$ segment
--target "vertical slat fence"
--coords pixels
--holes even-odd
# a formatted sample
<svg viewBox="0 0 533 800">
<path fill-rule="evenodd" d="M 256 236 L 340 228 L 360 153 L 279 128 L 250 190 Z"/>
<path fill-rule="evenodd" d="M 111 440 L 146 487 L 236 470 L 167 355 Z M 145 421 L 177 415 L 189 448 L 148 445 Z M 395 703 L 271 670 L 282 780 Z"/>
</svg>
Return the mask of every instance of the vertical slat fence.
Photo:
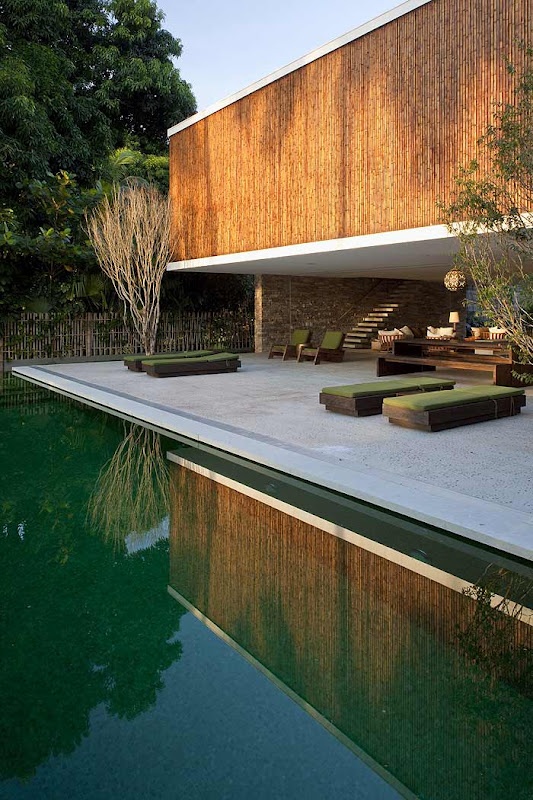
<svg viewBox="0 0 533 800">
<path fill-rule="evenodd" d="M 141 352 L 141 347 L 136 335 L 120 314 L 106 313 L 88 313 L 82 316 L 57 319 L 49 314 L 38 314 L 26 313 L 18 319 L 5 322 L 0 340 L 2 362 L 6 363 L 24 360 L 41 360 L 71 358 L 87 359 Z M 236 311 L 165 314 L 161 315 L 158 336 L 157 351 L 162 352 L 185 349 L 218 348 L 241 351 L 252 351 L 254 339 L 254 322 L 252 314 Z"/>
</svg>

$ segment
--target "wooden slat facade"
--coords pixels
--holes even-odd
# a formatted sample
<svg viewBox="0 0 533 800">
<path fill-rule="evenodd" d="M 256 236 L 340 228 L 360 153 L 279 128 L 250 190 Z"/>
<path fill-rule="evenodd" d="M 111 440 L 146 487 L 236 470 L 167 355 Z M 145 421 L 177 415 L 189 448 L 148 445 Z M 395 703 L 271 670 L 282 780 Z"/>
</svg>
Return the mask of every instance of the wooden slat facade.
<svg viewBox="0 0 533 800">
<path fill-rule="evenodd" d="M 175 223 L 182 235 L 174 260 L 195 258 L 437 224 L 440 220 L 436 200 L 448 200 L 459 165 L 467 164 L 476 152 L 476 141 L 492 120 L 496 103 L 511 99 L 512 81 L 506 70 L 506 57 L 519 66 L 521 58 L 518 42 L 533 42 L 533 0 L 434 0 L 291 73 L 172 135 L 170 142 L 171 186 Z"/>
</svg>

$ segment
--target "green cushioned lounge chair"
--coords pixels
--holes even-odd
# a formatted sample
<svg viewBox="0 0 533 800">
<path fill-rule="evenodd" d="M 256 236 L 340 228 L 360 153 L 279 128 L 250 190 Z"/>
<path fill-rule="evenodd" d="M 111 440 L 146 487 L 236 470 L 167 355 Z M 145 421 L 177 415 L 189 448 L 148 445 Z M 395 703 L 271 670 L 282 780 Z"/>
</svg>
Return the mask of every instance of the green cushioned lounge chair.
<svg viewBox="0 0 533 800">
<path fill-rule="evenodd" d="M 193 358 L 212 354 L 216 352 L 215 350 L 194 350 L 190 351 L 180 351 L 155 354 L 149 357 L 144 354 L 136 354 L 124 357 L 124 364 L 130 371 L 142 372 L 142 361 L 149 358 L 151 360 L 158 360 L 184 358 Z"/>
<path fill-rule="evenodd" d="M 307 329 L 295 329 L 292 333 L 289 344 L 274 344 L 271 346 L 268 358 L 270 359 L 281 355 L 283 361 L 289 358 L 296 358 L 298 354 L 298 348 L 309 343 L 311 338 L 311 330 Z"/>
<path fill-rule="evenodd" d="M 326 331 L 321 343 L 318 347 L 302 347 L 298 355 L 298 361 L 311 360 L 317 365 L 323 360 L 338 362 L 342 361 L 344 357 L 343 343 L 344 343 L 345 334 L 339 331 Z"/>
<path fill-rule="evenodd" d="M 526 403 L 525 390 L 493 385 L 480 385 L 462 389 L 457 389 L 452 392 L 439 392 L 383 398 L 383 414 L 389 417 L 389 422 L 405 427 L 429 431 L 436 431 L 516 415 Z"/>
<path fill-rule="evenodd" d="M 450 390 L 454 388 L 455 381 L 421 376 L 378 380 L 372 382 L 322 388 L 319 397 L 319 402 L 324 405 L 327 410 L 358 417 L 372 415 L 381 414 L 383 399 L 388 397 L 412 393 L 433 392 L 443 390 Z"/>
<path fill-rule="evenodd" d="M 143 371 L 153 377 L 171 377 L 178 376 L 235 372 L 241 365 L 238 355 L 225 352 L 201 356 L 173 359 L 144 359 L 142 363 Z"/>
</svg>

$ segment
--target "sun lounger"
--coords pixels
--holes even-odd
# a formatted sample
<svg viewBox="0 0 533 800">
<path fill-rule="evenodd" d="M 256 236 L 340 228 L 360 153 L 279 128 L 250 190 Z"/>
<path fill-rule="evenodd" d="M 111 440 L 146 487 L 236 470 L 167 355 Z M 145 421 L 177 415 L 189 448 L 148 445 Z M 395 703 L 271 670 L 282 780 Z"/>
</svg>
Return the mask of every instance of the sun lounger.
<svg viewBox="0 0 533 800">
<path fill-rule="evenodd" d="M 442 392 L 385 398 L 383 402 L 383 414 L 389 417 L 389 422 L 406 427 L 429 431 L 437 431 L 483 421 L 487 421 L 519 414 L 521 409 L 526 403 L 525 391 L 502 386 L 484 385 L 455 390 L 451 392 Z"/>
<path fill-rule="evenodd" d="M 185 358 L 194 358 L 213 354 L 217 351 L 211 350 L 194 350 L 190 351 L 180 351 L 155 354 L 151 356 L 146 356 L 146 354 L 136 354 L 124 357 L 124 364 L 130 371 L 142 372 L 142 361 L 147 359 L 154 360 Z"/>
<path fill-rule="evenodd" d="M 144 359 L 142 363 L 143 371 L 153 377 L 164 377 L 235 372 L 241 365 L 238 355 L 224 352 L 197 357 L 193 357 L 170 359 Z"/>
<path fill-rule="evenodd" d="M 324 405 L 327 410 L 353 416 L 364 416 L 381 414 L 383 399 L 387 397 L 415 393 L 453 389 L 456 381 L 421 376 L 398 379 L 393 379 L 357 384 L 329 387 L 323 388 L 319 395 L 319 402 Z"/>
</svg>

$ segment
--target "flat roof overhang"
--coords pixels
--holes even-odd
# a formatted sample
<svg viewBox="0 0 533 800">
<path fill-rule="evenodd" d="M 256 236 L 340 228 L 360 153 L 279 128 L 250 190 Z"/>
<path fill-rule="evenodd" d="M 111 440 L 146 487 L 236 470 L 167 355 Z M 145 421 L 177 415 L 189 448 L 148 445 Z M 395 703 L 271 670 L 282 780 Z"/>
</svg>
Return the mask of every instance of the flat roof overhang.
<svg viewBox="0 0 533 800">
<path fill-rule="evenodd" d="M 328 240 L 172 262 L 166 268 L 170 271 L 191 271 L 211 273 L 256 274 L 276 274 L 296 276 L 334 277 L 365 277 L 428 280 L 441 280 L 452 265 L 453 258 L 458 249 L 458 240 L 443 224 L 419 228 Z"/>
<path fill-rule="evenodd" d="M 175 134 L 230 105 L 289 74 L 298 70 L 341 47 L 370 33 L 432 1 L 433 0 L 406 0 L 399 5 L 364 24 L 338 37 L 270 74 L 265 77 L 219 101 L 168 129 L 166 134 L 170 138 Z"/>
</svg>

